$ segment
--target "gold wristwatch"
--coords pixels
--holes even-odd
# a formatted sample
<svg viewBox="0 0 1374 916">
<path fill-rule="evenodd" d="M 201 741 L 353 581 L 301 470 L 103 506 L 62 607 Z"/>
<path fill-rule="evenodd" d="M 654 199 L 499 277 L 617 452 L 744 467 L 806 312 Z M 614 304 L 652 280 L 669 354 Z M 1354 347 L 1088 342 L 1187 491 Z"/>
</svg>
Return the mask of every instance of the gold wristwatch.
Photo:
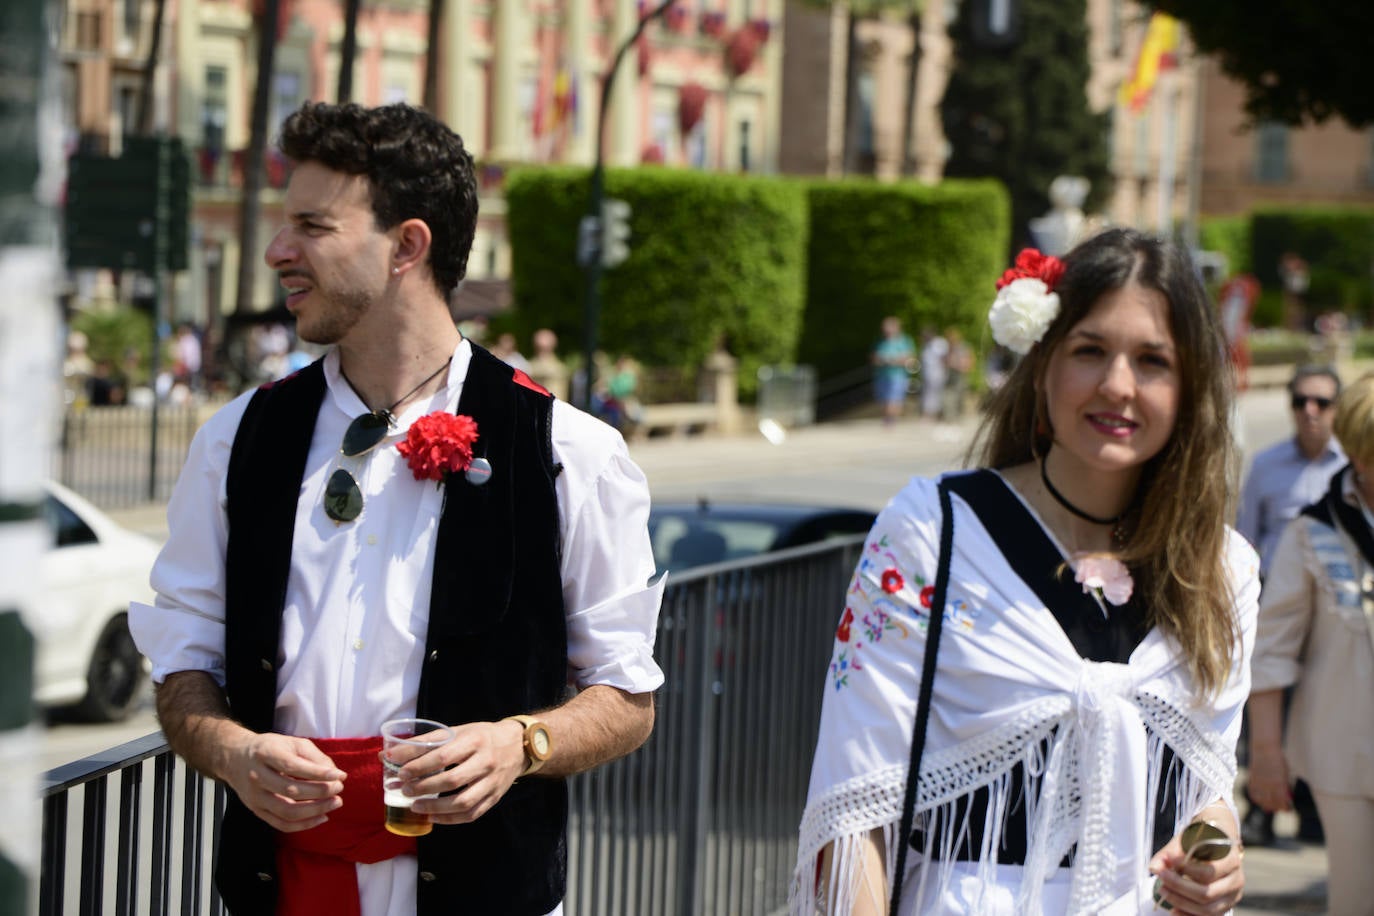
<svg viewBox="0 0 1374 916">
<path fill-rule="evenodd" d="M 551 755 L 553 744 L 552 736 L 546 724 L 537 718 L 527 715 L 507 716 L 507 720 L 516 721 L 523 727 L 523 747 L 526 760 L 526 767 L 520 776 L 526 776 L 538 771 Z"/>
</svg>

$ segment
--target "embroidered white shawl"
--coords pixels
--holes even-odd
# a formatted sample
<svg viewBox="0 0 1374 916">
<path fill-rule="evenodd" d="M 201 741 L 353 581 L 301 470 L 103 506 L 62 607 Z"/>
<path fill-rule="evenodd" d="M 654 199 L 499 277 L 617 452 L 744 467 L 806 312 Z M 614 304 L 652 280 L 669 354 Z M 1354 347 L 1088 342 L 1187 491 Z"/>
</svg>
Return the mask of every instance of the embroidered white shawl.
<svg viewBox="0 0 1374 916">
<path fill-rule="evenodd" d="M 1235 748 L 1248 687 L 1258 596 L 1258 558 L 1243 538 L 1231 531 L 1227 555 L 1243 642 L 1230 676 L 1216 701 L 1201 705 L 1175 645 L 1154 628 L 1123 664 L 1089 662 L 1079 655 L 1049 610 L 1000 553 L 980 518 L 954 493 L 955 531 L 944 626 L 916 805 L 918 827 L 939 815 L 942 831 L 927 830 L 925 850 L 909 850 L 901 913 L 940 912 L 1090 913 L 1150 911 L 1149 861 L 1160 785 L 1177 797 L 1175 833 L 1203 807 L 1219 798 L 1231 803 L 1236 770 Z M 851 582 L 829 672 L 790 902 L 794 916 L 851 911 L 860 841 L 875 828 L 884 832 L 890 888 L 896 847 L 939 543 L 940 511 L 935 480 L 915 479 L 894 498 L 875 523 Z M 983 787 L 991 791 L 979 861 L 953 861 L 956 844 L 966 841 L 968 826 L 956 817 L 955 801 Z M 994 853 L 1009 817 L 1026 817 L 1028 845 L 1025 866 L 998 865 Z M 832 841 L 831 901 L 816 899 L 817 855 Z M 1015 764 L 1024 763 L 1024 804 L 1007 810 Z M 1165 744 L 1176 753 L 1170 773 L 1161 773 Z M 1058 864 L 1075 845 L 1073 866 L 1062 870 Z M 945 853 L 931 860 L 932 843 Z"/>
</svg>

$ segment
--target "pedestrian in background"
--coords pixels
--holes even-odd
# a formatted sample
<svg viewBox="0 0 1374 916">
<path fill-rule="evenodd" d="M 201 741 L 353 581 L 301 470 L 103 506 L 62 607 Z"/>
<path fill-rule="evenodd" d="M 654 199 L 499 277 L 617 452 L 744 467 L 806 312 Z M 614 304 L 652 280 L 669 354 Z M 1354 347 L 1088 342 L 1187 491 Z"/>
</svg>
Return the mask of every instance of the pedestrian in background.
<svg viewBox="0 0 1374 916">
<path fill-rule="evenodd" d="M 174 751 L 231 790 L 218 844 L 217 887 L 233 916 L 357 913 L 386 916 L 466 912 L 540 916 L 560 912 L 566 873 L 567 776 L 628 753 L 644 741 L 653 723 L 652 692 L 663 680 L 651 655 L 661 594 L 647 532 L 648 488 L 619 434 L 551 395 L 458 333 L 447 304 L 466 267 L 477 218 L 477 184 L 462 139 L 421 109 L 307 103 L 282 123 L 281 148 L 295 163 L 283 206 L 286 222 L 266 250 L 302 339 L 331 346 L 326 356 L 292 376 L 238 397 L 199 430 L 168 507 L 169 536 L 151 575 L 157 603 L 130 605 L 130 624 L 140 648 L 152 661 L 159 720 Z M 395 775 L 422 836 L 386 832 L 379 755 L 383 722 L 417 716 L 451 726 L 452 740 L 409 761 Z"/>
<path fill-rule="evenodd" d="M 938 419 L 941 414 L 948 375 L 946 360 L 950 349 L 949 342 L 932 328 L 924 328 L 921 333 L 920 367 L 921 377 L 921 404 L 922 416 L 928 419 Z"/>
<path fill-rule="evenodd" d="M 558 339 L 554 331 L 548 328 L 542 328 L 535 331 L 532 339 L 533 353 L 529 360 L 528 372 L 532 379 L 561 400 L 567 400 L 569 392 L 569 372 L 567 367 L 557 354 Z"/>
<path fill-rule="evenodd" d="M 1374 903 L 1374 869 L 1370 869 L 1370 850 L 1374 848 L 1374 650 L 1374 599 L 1368 584 L 1374 576 L 1374 528 L 1370 527 L 1374 501 L 1374 375 L 1365 375 L 1340 394 L 1335 409 L 1333 429 L 1350 463 L 1333 477 L 1325 493 L 1286 527 L 1273 552 L 1263 591 L 1252 667 L 1253 685 L 1249 705 L 1249 797 L 1266 812 L 1288 810 L 1294 807 L 1293 780 L 1299 776 L 1310 785 L 1324 832 L 1329 870 L 1327 912 L 1335 916 L 1368 916 Z M 1284 724 L 1284 689 L 1291 687 L 1292 699 Z"/>
<path fill-rule="evenodd" d="M 975 357 L 972 349 L 964 339 L 958 328 L 950 326 L 945 333 L 945 337 L 948 342 L 948 352 L 945 358 L 946 376 L 943 406 L 941 412 L 942 419 L 953 422 L 961 420 L 965 412 L 970 377 L 975 365 Z"/>
<path fill-rule="evenodd" d="M 880 513 L 858 563 L 836 635 L 791 894 L 792 914 L 883 914 L 928 914 L 1136 914 L 1149 911 L 1154 893 L 1177 914 L 1223 913 L 1240 899 L 1244 883 L 1234 806 L 1235 746 L 1249 684 L 1248 655 L 1259 587 L 1254 549 L 1225 525 L 1234 449 L 1227 422 L 1232 394 L 1218 319 L 1184 249 L 1128 230 L 1111 230 L 1082 243 L 1061 262 L 1026 251 L 1004 278 L 990 317 L 994 339 L 1025 356 L 996 396 L 984 425 L 977 471 L 913 481 Z M 1183 841 L 1194 820 L 1210 821 L 1218 831 L 1205 847 Z M 924 747 L 912 777 L 913 735 Z M 943 638 L 927 643 L 939 620 Z"/>
<path fill-rule="evenodd" d="M 1262 580 L 1268 583 L 1269 572 L 1280 537 L 1303 508 L 1324 496 L 1333 475 L 1347 463 L 1340 443 L 1333 437 L 1334 405 L 1341 386 L 1339 374 L 1331 366 L 1309 365 L 1298 367 L 1287 385 L 1294 431 L 1293 436 L 1255 454 L 1241 493 L 1236 526 L 1260 554 Z M 1268 845 L 1274 842 L 1273 815 L 1252 801 L 1242 826 L 1246 845 Z M 1320 841 L 1322 830 L 1314 801 L 1305 784 L 1300 783 L 1295 790 L 1301 839 Z M 1242 742 L 1242 753 L 1249 749 L 1248 743 Z"/>
<path fill-rule="evenodd" d="M 912 339 L 903 332 L 900 319 L 895 316 L 886 316 L 881 323 L 881 337 L 871 352 L 871 362 L 874 367 L 874 387 L 875 397 L 882 410 L 883 422 L 888 425 L 892 424 L 902 415 L 907 394 L 909 376 L 915 365 L 916 352 Z"/>
</svg>

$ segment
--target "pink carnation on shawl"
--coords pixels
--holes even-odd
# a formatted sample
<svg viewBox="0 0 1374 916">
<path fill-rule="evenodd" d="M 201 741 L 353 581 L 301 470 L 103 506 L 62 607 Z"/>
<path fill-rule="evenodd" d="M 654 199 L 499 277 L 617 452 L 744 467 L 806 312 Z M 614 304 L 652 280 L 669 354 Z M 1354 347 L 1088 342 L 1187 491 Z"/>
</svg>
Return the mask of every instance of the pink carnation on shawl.
<svg viewBox="0 0 1374 916">
<path fill-rule="evenodd" d="M 1084 592 L 1090 594 L 1097 592 L 1109 603 L 1116 606 L 1125 605 L 1129 600 L 1133 590 L 1133 580 L 1127 567 L 1117 559 L 1103 555 L 1084 555 L 1075 559 L 1073 563 L 1076 581 L 1083 586 Z"/>
</svg>

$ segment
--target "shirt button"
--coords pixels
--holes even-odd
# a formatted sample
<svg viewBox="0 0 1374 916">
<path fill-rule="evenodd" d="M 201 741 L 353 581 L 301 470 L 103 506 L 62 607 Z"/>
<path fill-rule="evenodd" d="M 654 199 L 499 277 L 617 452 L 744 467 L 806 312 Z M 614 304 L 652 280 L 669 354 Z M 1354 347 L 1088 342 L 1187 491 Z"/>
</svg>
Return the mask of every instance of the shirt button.
<svg viewBox="0 0 1374 916">
<path fill-rule="evenodd" d="M 367 544 L 374 547 L 377 543 L 377 536 L 374 534 L 369 534 L 367 537 Z"/>
<path fill-rule="evenodd" d="M 429 653 L 428 659 L 431 663 L 437 660 L 438 654 L 437 649 L 433 650 Z"/>
<path fill-rule="evenodd" d="M 433 872 L 427 871 L 419 871 L 418 877 L 423 881 L 428 882 L 432 882 L 436 880 L 436 876 Z"/>
<path fill-rule="evenodd" d="M 272 875 L 266 872 L 258 872 L 257 877 L 260 881 L 264 882 L 268 882 L 272 880 Z"/>
<path fill-rule="evenodd" d="M 364 642 L 360 637 L 353 642 L 353 646 L 354 650 L 360 650 L 364 647 Z"/>
<path fill-rule="evenodd" d="M 260 660 L 261 665 L 264 670 L 269 672 L 273 671 L 273 667 L 272 663 L 268 660 L 264 658 Z"/>
</svg>

